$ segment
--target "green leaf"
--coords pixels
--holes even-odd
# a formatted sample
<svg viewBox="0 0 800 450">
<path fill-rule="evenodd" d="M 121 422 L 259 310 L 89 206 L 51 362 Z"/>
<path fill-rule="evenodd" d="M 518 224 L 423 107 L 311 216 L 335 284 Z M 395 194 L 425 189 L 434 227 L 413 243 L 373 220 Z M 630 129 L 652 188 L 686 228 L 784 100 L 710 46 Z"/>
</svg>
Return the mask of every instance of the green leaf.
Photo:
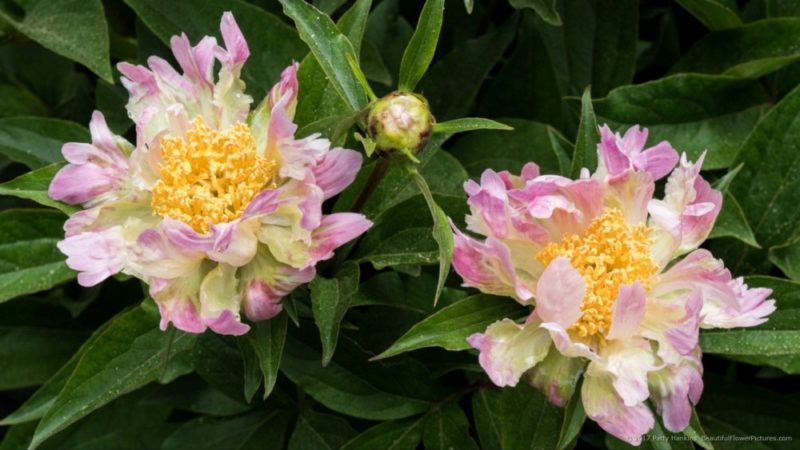
<svg viewBox="0 0 800 450">
<path fill-rule="evenodd" d="M 181 333 L 168 345 L 168 334 L 158 329 L 158 314 L 152 304 L 145 304 L 116 316 L 108 327 L 101 330 L 93 345 L 86 350 L 66 384 L 39 423 L 30 446 L 36 448 L 51 436 L 114 399 L 156 380 L 171 356 L 187 349 L 195 339 L 193 335 Z"/>
<path fill-rule="evenodd" d="M 259 362 L 258 357 L 250 344 L 246 341 L 247 337 L 236 337 L 236 343 L 239 350 L 239 354 L 243 368 L 243 378 L 244 398 L 245 402 L 250 403 L 261 386 L 264 377 Z"/>
<path fill-rule="evenodd" d="M 438 245 L 438 251 L 439 273 L 437 285 L 434 297 L 433 304 L 437 304 L 449 272 L 454 250 L 454 236 L 449 224 L 447 215 L 443 210 L 436 202 L 426 181 L 412 165 L 411 167 L 416 183 L 426 202 L 433 220 L 432 236 Z"/>
<path fill-rule="evenodd" d="M 313 3 L 316 7 L 326 14 L 331 16 L 342 6 L 348 1 L 346 0 L 314 0 Z"/>
<path fill-rule="evenodd" d="M 800 280 L 800 242 L 796 241 L 785 245 L 772 247 L 769 251 L 769 260 L 774 264 L 788 277 L 793 280 Z"/>
<path fill-rule="evenodd" d="M 109 127 L 112 132 L 119 135 L 124 135 L 134 125 L 127 112 L 126 107 L 129 95 L 127 90 L 123 86 L 110 84 L 98 78 L 95 88 L 95 93 L 96 109 L 102 112 Z"/>
<path fill-rule="evenodd" d="M 798 323 L 800 323 L 800 283 L 785 279 L 763 276 L 751 276 L 745 278 L 745 283 L 751 287 L 765 287 L 773 290 L 771 297 L 776 300 L 777 310 L 770 315 L 767 322 L 755 328 L 726 331 L 710 331 L 701 333 L 701 346 L 708 339 L 710 351 L 703 347 L 704 352 L 722 354 L 727 358 L 755 365 L 767 365 L 776 367 L 790 374 L 800 373 L 800 350 L 788 348 L 798 337 Z"/>
<path fill-rule="evenodd" d="M 490 119 L 480 118 L 462 118 L 434 124 L 433 133 L 441 133 L 454 134 L 468 131 L 485 130 L 497 130 L 512 131 L 514 128 L 510 126 Z"/>
<path fill-rule="evenodd" d="M 288 314 L 281 314 L 271 319 L 258 322 L 251 325 L 251 330 L 246 336 L 247 340 L 252 347 L 257 357 L 264 379 L 264 398 L 268 398 L 274 387 L 277 379 L 283 348 L 285 343 L 288 318 Z"/>
<path fill-rule="evenodd" d="M 451 351 L 465 350 L 470 348 L 465 338 L 474 333 L 484 331 L 488 325 L 503 318 L 521 315 L 521 307 L 511 299 L 480 294 L 464 299 L 441 309 L 415 325 L 389 348 L 373 359 L 381 359 L 422 348 L 438 346 Z"/>
<path fill-rule="evenodd" d="M 412 92 L 427 70 L 433 58 L 438 41 L 442 25 L 445 0 L 426 0 L 419 17 L 417 26 L 403 55 L 399 75 L 399 90 Z"/>
<path fill-rule="evenodd" d="M 235 340 L 230 336 L 218 335 L 214 333 L 204 333 L 198 337 L 191 351 L 192 366 L 200 377 L 211 386 L 237 402 L 246 402 L 245 372 L 241 353 Z"/>
<path fill-rule="evenodd" d="M 351 440 L 341 447 L 342 450 L 366 450 L 381 449 L 404 450 L 413 450 L 417 449 L 422 438 L 422 418 L 407 419 L 383 422 L 366 430 Z"/>
<path fill-rule="evenodd" d="M 513 17 L 494 30 L 472 39 L 465 39 L 455 43 L 453 49 L 445 56 L 432 65 L 421 81 L 417 90 L 425 94 L 430 104 L 430 109 L 439 121 L 462 117 L 469 114 L 473 108 L 482 86 L 492 70 L 502 58 L 515 36 L 515 27 L 518 22 Z"/>
<path fill-rule="evenodd" d="M 60 369 L 32 395 L 14 412 L 0 421 L 0 426 L 14 425 L 29 422 L 41 418 L 48 410 L 68 381 L 79 361 L 88 350 L 93 347 L 99 338 L 103 336 L 108 328 L 114 325 L 114 320 L 110 320 L 101 326 L 93 335 L 88 338 Z"/>
<path fill-rule="evenodd" d="M 714 224 L 714 227 L 708 237 L 710 239 L 724 237 L 733 237 L 755 248 L 760 248 L 751 228 L 739 203 L 730 193 L 725 192 L 723 198 L 723 203 L 722 208 Z"/>
<path fill-rule="evenodd" d="M 488 389 L 480 389 L 472 395 L 471 401 L 473 418 L 481 447 L 487 449 L 501 449 L 501 443 L 502 439 L 500 417 L 494 414 L 492 410 L 496 406 L 497 394 Z"/>
<path fill-rule="evenodd" d="M 66 266 L 64 256 L 56 247 L 56 243 L 63 238 L 63 215 L 55 211 L 35 210 L 7 210 L 0 212 L 0 228 L 3 232 L 0 236 L 0 303 L 19 296 L 44 290 L 75 278 L 75 273 Z"/>
<path fill-rule="evenodd" d="M 797 355 L 800 347 L 800 330 L 738 330 L 734 331 L 728 331 L 710 332 L 701 334 L 700 345 L 705 353 L 714 354 L 739 355 L 754 355 L 771 357 L 789 355 Z"/>
<path fill-rule="evenodd" d="M 424 422 L 423 443 L 425 448 L 431 450 L 464 449 L 478 449 L 478 446 L 469 434 L 470 424 L 465 414 L 459 406 L 457 402 L 450 402 L 436 408 L 426 415 Z"/>
<path fill-rule="evenodd" d="M 25 3 L 26 9 L 24 17 L 19 20 L 0 7 L 0 18 L 13 26 L 16 30 L 54 52 L 83 64 L 106 81 L 113 82 L 110 64 L 108 29 L 101 0 L 60 0 L 56 2 L 45 0 L 32 0 Z"/>
<path fill-rule="evenodd" d="M 42 205 L 58 209 L 65 214 L 69 215 L 77 211 L 78 208 L 58 201 L 52 200 L 48 194 L 48 188 L 50 183 L 55 175 L 63 166 L 63 164 L 53 164 L 32 171 L 22 175 L 10 181 L 0 184 L 0 195 L 7 195 L 34 201 Z"/>
<path fill-rule="evenodd" d="M 352 44 L 327 15 L 302 0 L 280 0 L 286 15 L 293 19 L 302 40 L 308 45 L 318 62 L 333 84 L 340 96 L 344 99 L 351 110 L 356 111 L 363 109 L 368 101 L 367 95 L 359 79 L 359 74 L 355 73 L 348 60 L 358 61 L 358 57 Z"/>
<path fill-rule="evenodd" d="M 539 166 L 542 173 L 547 174 L 558 173 L 569 176 L 570 166 L 570 158 L 567 153 L 568 147 L 571 153 L 572 144 L 555 129 L 542 123 L 519 119 L 500 119 L 514 128 L 511 132 L 488 131 L 478 131 L 462 137 L 449 150 L 463 165 L 471 177 L 478 178 L 487 167 L 497 171 L 507 170 L 515 174 L 519 174 L 526 163 L 533 162 Z"/>
<path fill-rule="evenodd" d="M 730 185 L 729 190 L 740 203 L 749 223 L 753 226 L 753 233 L 758 243 L 767 248 L 794 241 L 800 233 L 800 211 L 795 207 L 800 201 L 800 178 L 795 175 L 800 165 L 800 135 L 795 123 L 800 117 L 800 87 L 786 96 L 763 117 L 742 146 L 734 164 L 744 163 L 742 168 Z"/>
<path fill-rule="evenodd" d="M 734 383 L 712 373 L 704 374 L 704 380 L 707 387 L 713 387 L 704 391 L 702 401 L 698 404 L 697 411 L 703 422 L 703 426 L 710 437 L 716 438 L 713 442 L 718 449 L 740 449 L 744 450 L 776 448 L 789 450 L 795 448 L 800 435 L 794 413 L 800 408 L 800 403 L 790 395 L 786 395 L 786 391 L 780 392 L 756 386 L 752 381 L 748 383 Z M 770 436 L 781 440 L 760 441 L 754 440 L 751 436 Z"/>
<path fill-rule="evenodd" d="M 731 166 L 741 146 L 761 116 L 766 99 L 762 86 L 753 81 L 727 77 L 698 74 L 679 74 L 640 84 L 617 88 L 594 104 L 599 123 L 607 122 L 615 130 L 638 124 L 649 129 L 648 146 L 667 139 L 679 152 L 686 152 L 691 160 L 695 160 L 707 149 L 703 169 L 725 168 Z M 741 196 L 735 195 L 737 199 L 742 200 Z"/>
<path fill-rule="evenodd" d="M 85 128 L 72 122 L 56 119 L 37 117 L 16 117 L 0 119 L 0 153 L 14 161 L 22 163 L 33 169 L 37 169 L 50 164 L 63 161 L 61 150 L 62 145 L 67 142 L 88 142 L 89 134 Z"/>
<path fill-rule="evenodd" d="M 140 391 L 125 396 L 100 409 L 86 418 L 48 440 L 42 447 L 46 449 L 84 448 L 107 449 L 121 449 L 160 448 L 162 442 L 172 429 L 172 424 L 166 423 L 171 409 L 159 405 L 141 404 L 145 393 Z M 11 445 L 11 449 L 27 448 L 32 438 L 36 423 L 22 424 L 29 430 L 18 445 Z M 6 450 L 5 439 L 0 448 Z"/>
<path fill-rule="evenodd" d="M 24 88 L 3 83 L 0 83 L 0 117 L 19 116 L 43 116 L 47 115 L 46 107 L 40 99 Z"/>
<path fill-rule="evenodd" d="M 473 395 L 472 401 L 474 418 L 482 448 L 529 449 L 556 448 L 563 416 L 563 410 L 549 403 L 543 395 L 525 383 L 519 383 L 516 387 L 497 390 L 481 389 Z"/>
<path fill-rule="evenodd" d="M 562 450 L 569 448 L 578 438 L 581 430 L 586 420 L 586 414 L 583 405 L 583 401 L 580 392 L 580 383 L 574 393 L 567 403 L 564 409 L 564 419 L 560 430 L 557 449 Z"/>
<path fill-rule="evenodd" d="M 374 47 L 380 58 L 390 74 L 399 73 L 402 57 L 414 31 L 412 27 L 399 11 L 399 0 L 378 1 L 370 15 L 365 33 L 364 48 Z"/>
<path fill-rule="evenodd" d="M 581 118 L 579 126 L 575 148 L 572 159 L 572 167 L 570 173 L 572 178 L 577 178 L 580 174 L 582 168 L 586 168 L 590 170 L 597 167 L 597 145 L 600 141 L 598 127 L 591 99 L 591 90 L 588 86 L 581 97 Z"/>
<path fill-rule="evenodd" d="M 319 413 L 309 410 L 300 413 L 288 446 L 289 450 L 323 449 L 330 450 L 338 449 L 356 435 L 356 432 L 343 417 Z"/>
<path fill-rule="evenodd" d="M 691 418 L 688 426 L 681 432 L 695 443 L 706 450 L 714 450 L 712 443 L 702 426 L 696 410 L 693 407 Z"/>
<path fill-rule="evenodd" d="M 324 370 L 320 364 L 321 355 L 301 341 L 289 337 L 281 365 L 281 371 L 309 395 L 330 409 L 345 414 L 369 420 L 384 420 L 399 419 L 420 413 L 429 409 L 429 403 L 421 400 L 401 396 L 380 390 L 361 377 L 359 373 L 349 371 L 334 360 Z"/>
<path fill-rule="evenodd" d="M 509 0 L 511 6 L 517 9 L 528 8 L 532 9 L 547 23 L 554 26 L 562 26 L 562 21 L 556 6 L 556 0 Z"/>
<path fill-rule="evenodd" d="M 466 10 L 468 14 L 471 14 L 473 10 L 474 6 L 474 0 L 464 0 L 464 5 Z"/>
<path fill-rule="evenodd" d="M 524 10 L 515 49 L 481 97 L 481 104 L 477 114 L 488 117 L 518 117 L 550 124 L 568 136 L 575 135 L 578 118 L 574 107 L 565 98 L 580 97 L 587 87 L 591 85 L 593 96 L 604 96 L 613 88 L 631 83 L 636 66 L 636 48 L 638 40 L 639 2 L 632 0 L 569 0 L 558 2 L 558 11 L 564 25 L 558 27 L 548 24 L 537 15 Z"/>
<path fill-rule="evenodd" d="M 246 39 L 251 52 L 250 57 L 242 70 L 242 78 L 247 84 L 248 93 L 258 102 L 272 85 L 278 81 L 282 70 L 296 60 L 301 60 L 308 50 L 297 36 L 297 32 L 279 18 L 261 8 L 240 0 L 185 0 L 177 2 L 154 0 L 124 0 L 162 42 L 168 45 L 171 37 L 186 32 L 193 44 L 206 35 L 218 35 L 221 16 L 226 11 L 232 12 Z"/>
<path fill-rule="evenodd" d="M 41 384 L 53 375 L 70 357 L 86 338 L 86 333 L 80 331 L 26 326 L 0 326 L 0 359 L 5 363 L 5 369 L 0 372 L 0 389 L 5 390 L 17 389 Z"/>
<path fill-rule="evenodd" d="M 333 279 L 328 279 L 318 276 L 310 283 L 312 309 L 315 321 L 320 331 L 320 336 L 322 344 L 322 365 L 327 366 L 331 359 L 335 350 L 339 335 L 340 324 L 350 304 L 351 298 L 358 290 L 360 272 L 357 264 L 350 262 L 344 265 Z"/>
<path fill-rule="evenodd" d="M 298 101 L 295 119 L 298 124 L 309 126 L 316 122 L 324 120 L 330 120 L 332 116 L 353 117 L 353 112 L 343 98 L 339 96 L 336 87 L 313 54 L 309 54 L 303 60 L 297 74 L 298 82 L 301 87 L 298 93 Z M 358 54 L 361 47 L 363 37 L 372 0 L 358 0 L 340 19 L 337 25 L 343 34 L 347 36 L 353 47 L 355 53 Z M 305 136 L 310 134 L 304 127 L 297 136 Z M 322 133 L 335 141 L 333 133 Z M 349 128 L 355 122 L 355 118 L 345 126 Z"/>
<path fill-rule="evenodd" d="M 800 59 L 800 45 L 793 37 L 800 33 L 800 18 L 778 18 L 759 21 L 736 28 L 712 33 L 693 46 L 670 71 L 674 73 L 683 72 L 697 72 L 747 78 L 757 78 L 778 70 Z"/>
<path fill-rule="evenodd" d="M 282 448 L 287 437 L 292 414 L 282 411 L 258 411 L 243 415 L 227 418 L 201 417 L 184 423 L 163 441 L 161 448 L 165 450 L 198 449 L 259 449 L 267 445 L 271 448 Z"/>
<path fill-rule="evenodd" d="M 736 11 L 736 3 L 729 0 L 676 0 L 680 5 L 711 30 L 721 30 L 741 26 L 742 22 Z"/>
</svg>

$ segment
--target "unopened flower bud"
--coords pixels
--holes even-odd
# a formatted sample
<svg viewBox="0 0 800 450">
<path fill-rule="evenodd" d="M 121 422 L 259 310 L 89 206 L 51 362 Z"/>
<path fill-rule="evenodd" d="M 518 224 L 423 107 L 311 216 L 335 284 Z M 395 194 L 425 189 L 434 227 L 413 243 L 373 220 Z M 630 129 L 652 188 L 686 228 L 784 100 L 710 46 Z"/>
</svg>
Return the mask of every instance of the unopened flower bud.
<svg viewBox="0 0 800 450">
<path fill-rule="evenodd" d="M 367 121 L 367 132 L 370 138 L 375 142 L 377 151 L 385 156 L 400 151 L 406 150 L 416 154 L 424 148 L 432 131 L 435 120 L 430 111 L 427 100 L 422 96 L 411 93 L 393 92 L 374 103 L 370 109 Z"/>
</svg>

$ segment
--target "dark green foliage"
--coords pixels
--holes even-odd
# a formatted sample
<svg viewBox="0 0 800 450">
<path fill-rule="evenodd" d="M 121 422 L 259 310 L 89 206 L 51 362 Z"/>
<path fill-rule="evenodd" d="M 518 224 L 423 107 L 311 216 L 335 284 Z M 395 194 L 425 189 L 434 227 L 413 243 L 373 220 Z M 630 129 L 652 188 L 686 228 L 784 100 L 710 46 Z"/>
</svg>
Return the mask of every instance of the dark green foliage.
<svg viewBox="0 0 800 450">
<path fill-rule="evenodd" d="M 489 168 L 518 173 L 526 162 L 536 162 L 543 173 L 575 176 L 596 164 L 597 125 L 607 124 L 617 131 L 638 123 L 650 129 L 650 145 L 665 139 L 693 160 L 706 151 L 705 176 L 724 192 L 724 205 L 707 246 L 750 285 L 773 288 L 778 309 L 767 323 L 751 329 L 702 331 L 705 390 L 687 431 L 677 436 L 657 423 L 642 447 L 658 449 L 796 448 L 800 432 L 800 128 L 800 2 L 785 0 L 252 0 L 0 0 L 0 450 L 29 448 L 300 449 L 514 449 L 629 448 L 586 419 L 579 387 L 563 409 L 526 383 L 499 390 L 489 382 L 465 338 L 503 317 L 524 317 L 524 307 L 462 286 L 447 264 L 453 248 L 446 216 L 462 229 L 468 209 L 462 183 Z M 362 150 L 353 133 L 364 134 L 365 109 L 372 100 L 398 88 L 425 95 L 438 122 L 414 169 L 392 163 L 368 199 L 358 199 L 378 163 L 367 157 L 354 183 L 325 206 L 325 212 L 358 209 L 375 223 L 369 232 L 318 267 L 317 279 L 283 299 L 284 313 L 237 338 L 159 329 L 158 311 L 138 281 L 119 277 L 92 289 L 80 288 L 55 244 L 63 237 L 63 221 L 78 209 L 47 198 L 47 186 L 64 162 L 60 150 L 64 142 L 86 142 L 91 111 L 102 110 L 112 130 L 135 142 L 135 130 L 124 108 L 128 96 L 113 65 L 120 61 L 143 63 L 153 53 L 174 62 L 168 48 L 170 36 L 185 32 L 194 44 L 205 34 L 218 37 L 221 12 L 233 11 L 252 53 L 241 75 L 257 105 L 289 63 L 300 62 L 297 116 L 300 135 L 321 132 L 338 145 Z"/>
</svg>

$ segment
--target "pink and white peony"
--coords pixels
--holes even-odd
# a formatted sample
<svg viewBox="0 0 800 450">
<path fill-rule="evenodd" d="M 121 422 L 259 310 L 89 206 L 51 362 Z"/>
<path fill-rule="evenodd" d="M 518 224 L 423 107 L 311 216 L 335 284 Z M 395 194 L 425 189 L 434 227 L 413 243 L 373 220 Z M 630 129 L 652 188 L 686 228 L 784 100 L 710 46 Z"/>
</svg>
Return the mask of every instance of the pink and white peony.
<svg viewBox="0 0 800 450">
<path fill-rule="evenodd" d="M 496 386 L 513 386 L 524 376 L 556 405 L 564 405 L 583 372 L 581 395 L 586 414 L 608 432 L 637 446 L 654 424 L 654 416 L 644 401 L 651 399 L 668 430 L 679 432 L 688 425 L 693 405 L 697 403 L 703 390 L 701 352 L 698 343 L 699 329 L 756 326 L 776 309 L 769 289 L 749 288 L 700 245 L 708 235 L 721 208 L 722 196 L 699 175 L 703 157 L 693 164 L 664 141 L 644 151 L 648 131 L 633 127 L 621 136 L 602 126 L 597 170 L 592 176 L 585 168 L 577 181 L 556 175 L 541 175 L 535 163 L 526 164 L 520 176 L 486 169 L 479 183 L 468 181 L 465 185 L 472 213 L 467 218 L 467 230 L 487 237 L 482 243 L 456 229 L 453 266 L 467 285 L 487 293 L 511 297 L 534 310 L 523 324 L 505 318 L 467 339 L 480 353 L 479 362 Z M 655 181 L 669 174 L 664 199 L 654 199 Z M 685 255 L 671 267 L 670 261 Z"/>
<path fill-rule="evenodd" d="M 179 329 L 197 334 L 209 328 L 217 333 L 238 335 L 249 331 L 240 314 L 252 321 L 266 320 L 281 312 L 281 297 L 314 278 L 316 262 L 332 257 L 333 250 L 365 232 L 372 224 L 360 214 L 342 213 L 322 215 L 322 203 L 351 184 L 362 163 L 358 151 L 330 147 L 330 142 L 316 135 L 295 139 L 296 125 L 292 122 L 298 93 L 297 64 L 289 66 L 258 108 L 250 110 L 252 98 L 245 94 L 240 72 L 250 53 L 246 42 L 231 13 L 224 13 L 220 24 L 224 47 L 213 37 L 205 37 L 193 48 L 185 34 L 171 38 L 172 51 L 183 73 L 178 72 L 160 57 L 149 57 L 147 67 L 122 63 L 118 66 L 129 94 L 128 113 L 135 122 L 137 141 L 135 146 L 110 131 L 101 112 L 95 112 L 90 123 L 92 143 L 66 143 L 62 151 L 69 164 L 59 171 L 49 187 L 50 198 L 84 206 L 65 223 L 66 238 L 58 245 L 83 286 L 92 286 L 121 271 L 145 281 L 162 314 L 161 329 L 171 322 Z M 221 65 L 216 81 L 212 73 L 216 60 Z"/>
</svg>

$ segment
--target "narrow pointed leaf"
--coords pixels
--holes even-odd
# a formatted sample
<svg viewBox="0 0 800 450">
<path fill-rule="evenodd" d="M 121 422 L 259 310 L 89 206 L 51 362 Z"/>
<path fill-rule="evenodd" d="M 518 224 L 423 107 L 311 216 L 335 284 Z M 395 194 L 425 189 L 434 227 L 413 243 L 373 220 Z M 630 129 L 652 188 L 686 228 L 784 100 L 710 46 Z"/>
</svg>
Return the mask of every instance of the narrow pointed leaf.
<svg viewBox="0 0 800 450">
<path fill-rule="evenodd" d="M 445 133 L 452 134 L 470 131 L 481 130 L 500 130 L 509 131 L 513 130 L 513 127 L 490 119 L 480 118 L 462 118 L 434 124 L 433 133 Z"/>
<path fill-rule="evenodd" d="M 519 316 L 523 311 L 521 307 L 511 299 L 480 294 L 463 299 L 436 312 L 415 325 L 389 348 L 373 359 L 381 359 L 386 358 L 417 349 L 429 347 L 441 347 L 447 350 L 456 351 L 470 348 L 466 339 L 471 334 L 484 331 L 488 325 L 503 318 Z"/>
<path fill-rule="evenodd" d="M 422 400 L 405 397 L 384 391 L 376 387 L 362 377 L 363 373 L 355 373 L 340 365 L 334 360 L 324 369 L 320 363 L 321 355 L 303 342 L 291 337 L 287 341 L 284 357 L 281 363 L 281 371 L 309 395 L 327 407 L 335 411 L 352 416 L 372 420 L 387 420 L 404 418 L 429 410 L 430 403 Z"/>
<path fill-rule="evenodd" d="M 588 168 L 591 172 L 597 165 L 597 145 L 600 140 L 597 122 L 594 111 L 591 98 L 591 90 L 587 87 L 582 96 L 581 101 L 581 118 L 578 130 L 578 134 L 572 161 L 571 178 L 577 178 L 582 168 Z"/>
<path fill-rule="evenodd" d="M 75 278 L 75 273 L 65 265 L 65 257 L 56 247 L 57 242 L 64 238 L 62 228 L 64 217 L 57 211 L 26 209 L 24 210 L 8 210 L 0 212 L 0 284 L 0 303 L 22 295 L 42 291 Z"/>
<path fill-rule="evenodd" d="M 83 64 L 106 81 L 113 82 L 112 72 L 110 64 L 108 28 L 101 0 L 61 0 L 57 1 L 39 0 L 26 2 L 25 18 L 17 19 L 7 12 L 4 8 L 0 8 L 0 18 L 13 26 L 16 30 L 54 52 Z"/>
<path fill-rule="evenodd" d="M 742 22 L 738 15 L 735 11 L 737 2 L 729 0 L 676 0 L 680 5 L 694 16 L 711 30 L 721 30 L 741 26 Z"/>
<path fill-rule="evenodd" d="M 50 164 L 64 161 L 61 151 L 62 145 L 67 142 L 85 142 L 89 140 L 89 133 L 84 127 L 72 122 L 58 119 L 35 117 L 15 117 L 11 118 L 0 119 L 0 153 L 14 161 L 22 163 L 33 169 L 40 168 Z"/>
<path fill-rule="evenodd" d="M 102 330 L 94 345 L 86 351 L 64 387 L 38 425 L 30 445 L 33 450 L 53 435 L 111 401 L 148 383 L 157 380 L 170 357 L 188 348 L 194 340 L 194 335 L 179 333 L 168 346 L 168 334 L 158 329 L 158 315 L 153 305 L 146 303 L 114 318 L 110 326 Z"/>
<path fill-rule="evenodd" d="M 280 0 L 286 15 L 293 19 L 301 38 L 309 47 L 324 71 L 328 76 L 339 94 L 353 112 L 363 109 L 367 103 L 367 95 L 362 86 L 357 75 L 349 63 L 349 59 L 358 60 L 355 50 L 352 44 L 329 17 L 303 0 Z"/>
<path fill-rule="evenodd" d="M 50 165 L 27 173 L 7 182 L 0 184 L 0 195 L 6 195 L 34 201 L 44 206 L 55 208 L 68 215 L 78 211 L 77 207 L 53 200 L 48 196 L 48 188 L 50 183 L 55 175 L 64 165 L 59 163 Z"/>
<path fill-rule="evenodd" d="M 449 272 L 454 249 L 454 236 L 449 224 L 447 216 L 440 206 L 436 202 L 425 179 L 414 168 L 413 172 L 415 181 L 419 189 L 422 193 L 430 210 L 433 220 L 432 236 L 437 243 L 439 250 L 439 276 L 433 302 L 436 305 Z"/>
<path fill-rule="evenodd" d="M 260 368 L 264 378 L 264 398 L 268 397 L 272 391 L 276 382 L 285 340 L 288 321 L 288 314 L 281 314 L 272 319 L 256 323 L 251 326 L 251 331 L 246 335 L 249 343 L 252 347 L 258 359 Z"/>
<path fill-rule="evenodd" d="M 359 269 L 357 264 L 350 262 L 345 265 L 333 279 L 327 279 L 320 276 L 316 277 L 310 284 L 312 307 L 315 321 L 319 329 L 322 343 L 322 363 L 325 367 L 331 360 L 338 340 L 340 325 L 345 313 L 349 307 L 352 296 L 357 292 L 359 281 Z"/>
<path fill-rule="evenodd" d="M 426 0 L 419 18 L 416 29 L 403 55 L 400 68 L 399 81 L 399 90 L 412 92 L 427 70 L 433 58 L 441 30 L 445 3 L 444 0 Z"/>
</svg>

